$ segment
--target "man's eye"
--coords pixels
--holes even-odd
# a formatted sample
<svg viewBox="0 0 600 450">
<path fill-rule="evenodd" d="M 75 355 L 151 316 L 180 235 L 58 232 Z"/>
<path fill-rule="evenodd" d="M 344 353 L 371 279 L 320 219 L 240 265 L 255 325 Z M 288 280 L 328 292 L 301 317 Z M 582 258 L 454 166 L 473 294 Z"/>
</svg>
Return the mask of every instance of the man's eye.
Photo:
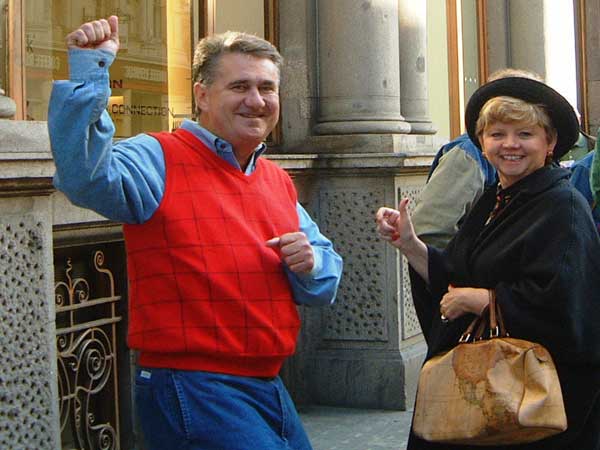
<svg viewBox="0 0 600 450">
<path fill-rule="evenodd" d="M 241 84 L 237 85 L 232 85 L 230 89 L 236 92 L 244 92 L 246 88 L 246 86 Z"/>
</svg>

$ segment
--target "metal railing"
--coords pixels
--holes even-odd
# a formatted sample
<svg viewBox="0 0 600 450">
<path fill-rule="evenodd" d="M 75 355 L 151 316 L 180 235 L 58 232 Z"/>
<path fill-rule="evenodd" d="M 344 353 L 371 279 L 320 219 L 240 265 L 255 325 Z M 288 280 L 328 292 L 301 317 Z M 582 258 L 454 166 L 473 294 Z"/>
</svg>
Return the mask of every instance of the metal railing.
<svg viewBox="0 0 600 450">
<path fill-rule="evenodd" d="M 122 319 L 117 313 L 116 305 L 122 298 L 115 293 L 115 284 L 112 272 L 104 267 L 104 253 L 96 250 L 93 259 L 94 269 L 97 275 L 102 274 L 99 280 L 104 279 L 108 284 L 108 296 L 93 298 L 90 287 L 91 283 L 86 278 L 74 276 L 71 258 L 67 260 L 64 279 L 55 283 L 56 321 L 56 338 L 58 361 L 58 382 L 60 419 L 63 449 L 116 450 L 120 449 L 119 414 L 119 397 L 117 359 L 117 325 Z"/>
</svg>

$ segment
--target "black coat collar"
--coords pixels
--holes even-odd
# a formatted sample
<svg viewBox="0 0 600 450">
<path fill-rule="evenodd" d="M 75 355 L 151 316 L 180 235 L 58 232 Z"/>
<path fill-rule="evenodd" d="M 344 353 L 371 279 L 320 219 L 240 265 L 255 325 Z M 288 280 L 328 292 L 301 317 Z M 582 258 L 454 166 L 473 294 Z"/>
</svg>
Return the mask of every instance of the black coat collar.
<svg viewBox="0 0 600 450">
<path fill-rule="evenodd" d="M 496 235 L 504 233 L 506 227 L 510 226 L 508 222 L 503 224 L 508 216 L 512 214 L 519 214 L 519 207 L 536 196 L 552 188 L 560 183 L 568 183 L 569 171 L 556 165 L 549 165 L 541 168 L 507 188 L 513 197 L 510 203 L 492 220 L 486 224 L 488 218 L 496 202 L 497 185 L 489 187 L 475 205 L 456 236 L 446 249 L 446 253 L 453 253 L 454 274 L 458 276 L 457 285 L 470 286 L 473 282 L 470 271 L 471 263 L 471 258 L 479 246 L 484 245 Z"/>
<path fill-rule="evenodd" d="M 510 191 L 514 196 L 516 194 L 532 196 L 542 192 L 553 186 L 561 180 L 564 179 L 569 178 L 570 174 L 568 170 L 555 165 L 548 165 L 550 166 L 545 166 L 535 171 L 529 175 L 510 186 L 506 191 Z"/>
</svg>

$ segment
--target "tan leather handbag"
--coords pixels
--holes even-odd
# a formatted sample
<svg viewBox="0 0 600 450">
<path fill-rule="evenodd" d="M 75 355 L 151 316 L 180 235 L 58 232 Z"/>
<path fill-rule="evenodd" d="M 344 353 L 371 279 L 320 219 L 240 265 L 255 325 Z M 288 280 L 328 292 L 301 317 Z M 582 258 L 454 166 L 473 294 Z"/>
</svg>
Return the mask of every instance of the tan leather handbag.
<svg viewBox="0 0 600 450">
<path fill-rule="evenodd" d="M 412 429 L 416 435 L 427 441 L 471 445 L 503 445 L 527 443 L 545 438 L 566 430 L 567 422 L 560 384 L 554 363 L 548 351 L 540 344 L 508 337 L 494 294 L 491 290 L 490 305 L 480 318 L 476 318 L 461 337 L 457 346 L 448 352 L 435 356 L 425 363 L 420 374 Z"/>
</svg>

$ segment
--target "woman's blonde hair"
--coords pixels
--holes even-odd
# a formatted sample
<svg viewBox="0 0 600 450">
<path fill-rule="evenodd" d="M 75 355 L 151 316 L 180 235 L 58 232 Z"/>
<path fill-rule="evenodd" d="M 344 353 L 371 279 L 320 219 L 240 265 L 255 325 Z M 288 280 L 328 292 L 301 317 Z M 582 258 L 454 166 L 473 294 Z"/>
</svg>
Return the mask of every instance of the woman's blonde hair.
<svg viewBox="0 0 600 450">
<path fill-rule="evenodd" d="M 485 129 L 495 123 L 513 123 L 518 122 L 528 126 L 534 126 L 538 125 L 544 129 L 548 143 L 557 138 L 557 132 L 544 105 L 529 103 L 517 98 L 506 96 L 500 96 L 492 98 L 486 102 L 480 111 L 476 124 L 476 134 L 480 142 Z"/>
</svg>

